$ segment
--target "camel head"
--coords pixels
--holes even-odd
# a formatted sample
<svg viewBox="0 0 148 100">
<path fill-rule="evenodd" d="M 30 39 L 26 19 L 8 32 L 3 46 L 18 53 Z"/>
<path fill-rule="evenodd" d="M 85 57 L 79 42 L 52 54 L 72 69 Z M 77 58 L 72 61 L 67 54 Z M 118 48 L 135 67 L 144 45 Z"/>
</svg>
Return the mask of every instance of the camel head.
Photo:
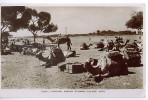
<svg viewBox="0 0 148 100">
<path fill-rule="evenodd" d="M 92 44 L 91 42 L 88 46 L 89 47 L 94 45 Z"/>
<path fill-rule="evenodd" d="M 129 43 L 130 39 L 128 39 L 127 38 L 126 43 Z"/>
</svg>

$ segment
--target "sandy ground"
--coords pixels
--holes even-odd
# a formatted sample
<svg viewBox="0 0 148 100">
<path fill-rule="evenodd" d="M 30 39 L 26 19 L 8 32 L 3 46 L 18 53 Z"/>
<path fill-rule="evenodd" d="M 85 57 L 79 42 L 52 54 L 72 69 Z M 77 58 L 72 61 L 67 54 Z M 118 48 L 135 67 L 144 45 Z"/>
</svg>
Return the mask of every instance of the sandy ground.
<svg viewBox="0 0 148 100">
<path fill-rule="evenodd" d="M 143 66 L 137 67 L 129 67 L 128 69 L 130 73 L 128 75 L 122 76 L 117 76 L 113 77 L 105 78 L 99 83 L 96 83 L 93 78 L 89 78 L 85 76 L 85 73 L 75 74 L 70 74 L 65 72 L 61 72 L 57 66 L 53 66 L 50 68 L 45 68 L 45 66 L 41 66 L 41 61 L 40 61 L 34 56 L 20 55 L 20 54 L 16 52 L 9 55 L 2 55 L 1 64 L 1 83 L 2 89 L 22 89 L 20 88 L 27 89 L 32 89 L 36 88 L 45 89 L 51 89 L 55 88 L 60 89 L 82 89 L 80 88 L 87 89 L 136 89 L 143 88 Z M 73 37 L 71 38 L 73 43 L 72 48 L 74 51 L 75 49 L 77 53 L 76 57 L 67 58 L 65 62 L 82 62 L 86 59 L 91 57 L 94 58 L 98 58 L 102 56 L 103 52 L 104 51 L 99 51 L 96 49 L 92 49 L 95 47 L 91 47 L 90 50 L 79 50 L 79 46 L 81 41 L 87 42 L 88 41 L 88 37 Z M 63 51 L 66 50 L 66 44 L 62 44 L 61 47 Z M 94 37 L 90 38 L 94 41 L 90 41 L 93 42 L 98 41 L 98 38 Z M 137 39 L 139 37 L 135 36 L 136 37 L 131 36 L 130 38 L 134 39 L 136 38 Z"/>
</svg>

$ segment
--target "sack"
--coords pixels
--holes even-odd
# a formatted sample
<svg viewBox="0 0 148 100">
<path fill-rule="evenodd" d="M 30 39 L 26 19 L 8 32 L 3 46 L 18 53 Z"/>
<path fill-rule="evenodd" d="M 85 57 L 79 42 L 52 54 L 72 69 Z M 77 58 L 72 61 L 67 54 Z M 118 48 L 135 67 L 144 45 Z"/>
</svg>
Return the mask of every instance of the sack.
<svg viewBox="0 0 148 100">
<path fill-rule="evenodd" d="M 76 51 L 75 50 L 73 51 L 64 51 L 63 53 L 66 58 L 70 57 L 74 57 L 76 55 Z"/>
<path fill-rule="evenodd" d="M 112 51 L 108 53 L 107 56 L 109 58 L 114 61 L 119 62 L 121 60 L 123 60 L 123 58 L 120 52 L 118 51 Z"/>
<path fill-rule="evenodd" d="M 135 51 L 131 52 L 128 51 L 127 53 L 129 58 L 127 61 L 128 66 L 133 67 L 139 66 L 141 63 L 141 57 L 140 53 L 136 51 L 134 52 Z"/>
<path fill-rule="evenodd" d="M 67 59 L 64 57 L 64 55 L 61 49 L 59 48 L 54 48 L 53 50 L 52 48 L 51 54 L 50 52 L 52 64 L 55 65 L 56 65 L 61 62 L 63 62 Z"/>
</svg>

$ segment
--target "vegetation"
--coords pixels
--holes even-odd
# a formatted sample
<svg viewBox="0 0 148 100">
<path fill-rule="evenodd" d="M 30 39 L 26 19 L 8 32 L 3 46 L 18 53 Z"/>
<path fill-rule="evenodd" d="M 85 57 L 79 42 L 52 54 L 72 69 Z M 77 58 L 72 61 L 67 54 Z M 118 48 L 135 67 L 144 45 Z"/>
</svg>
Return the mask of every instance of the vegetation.
<svg viewBox="0 0 148 100">
<path fill-rule="evenodd" d="M 6 34 L 6 33 L 13 32 L 15 32 L 20 29 L 27 29 L 32 33 L 34 38 L 34 43 L 38 33 L 47 33 L 54 32 L 58 29 L 57 25 L 54 25 L 51 21 L 51 17 L 50 13 L 42 11 L 43 12 L 38 12 L 34 9 L 28 8 L 24 6 L 2 6 L 1 9 L 1 33 L 2 33 L 4 37 L 5 35 L 10 36 Z M 143 12 L 141 11 L 139 12 L 137 12 L 130 17 L 132 18 L 128 20 L 125 25 L 129 28 L 141 30 L 143 27 Z M 121 31 L 103 30 L 96 30 L 96 32 L 89 33 L 85 34 L 71 34 L 71 36 L 77 36 L 94 35 L 132 35 L 137 33 L 134 31 L 124 30 L 126 31 Z M 52 36 L 56 36 L 58 35 L 54 35 Z M 41 35 L 40 37 L 42 37 Z"/>
<path fill-rule="evenodd" d="M 125 25 L 128 27 L 126 28 L 138 29 L 139 30 L 143 29 L 143 12 L 141 11 L 139 12 L 134 12 L 136 13 L 132 15 L 130 20 L 127 21 Z"/>
<path fill-rule="evenodd" d="M 1 27 L 2 25 L 1 29 L 1 33 L 3 33 L 7 31 L 9 32 L 10 31 L 14 31 L 14 32 L 21 28 L 25 26 L 25 23 L 22 23 L 23 15 L 23 11 L 24 13 L 25 7 L 23 6 L 4 6 L 2 7 L 1 8 Z"/>
<path fill-rule="evenodd" d="M 36 39 L 37 33 L 41 32 L 40 33 L 42 32 L 45 33 L 54 32 L 58 29 L 57 25 L 55 25 L 52 23 L 50 23 L 51 17 L 50 13 L 44 12 L 39 12 L 39 13 L 34 9 L 27 8 L 24 13 L 25 13 L 25 17 L 28 17 L 28 24 L 26 28 L 33 34 L 34 38 L 34 43 L 35 41 L 35 37 Z"/>
<path fill-rule="evenodd" d="M 41 32 L 45 33 L 54 32 L 58 29 L 57 25 L 55 25 L 52 23 L 50 23 L 51 17 L 50 13 L 44 12 L 39 12 L 39 13 L 34 9 L 28 8 L 24 6 L 2 6 L 1 9 L 1 21 L 2 19 L 1 23 L 2 27 L 1 29 L 1 33 L 10 32 L 15 32 L 20 29 L 27 29 L 33 34 L 34 38 L 34 43 L 35 41 L 35 39 L 37 35 L 37 33 Z"/>
</svg>

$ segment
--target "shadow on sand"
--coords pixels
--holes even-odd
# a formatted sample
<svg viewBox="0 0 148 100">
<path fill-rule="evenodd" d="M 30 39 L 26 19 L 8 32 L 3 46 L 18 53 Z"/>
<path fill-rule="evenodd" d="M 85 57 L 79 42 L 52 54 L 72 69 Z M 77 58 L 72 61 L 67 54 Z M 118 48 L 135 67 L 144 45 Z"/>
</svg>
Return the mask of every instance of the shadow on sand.
<svg viewBox="0 0 148 100">
<path fill-rule="evenodd" d="M 118 77 L 123 76 L 125 76 L 131 74 L 135 74 L 135 72 L 132 72 L 128 71 L 128 73 L 123 75 L 116 75 L 101 77 L 103 76 L 94 77 L 95 82 L 100 83 L 102 81 L 103 81 L 104 78 L 108 78 L 118 76 Z"/>
<path fill-rule="evenodd" d="M 143 64 L 138 64 L 140 65 L 132 65 L 127 67 L 131 68 L 134 67 L 132 68 L 137 67 L 143 67 Z"/>
</svg>

